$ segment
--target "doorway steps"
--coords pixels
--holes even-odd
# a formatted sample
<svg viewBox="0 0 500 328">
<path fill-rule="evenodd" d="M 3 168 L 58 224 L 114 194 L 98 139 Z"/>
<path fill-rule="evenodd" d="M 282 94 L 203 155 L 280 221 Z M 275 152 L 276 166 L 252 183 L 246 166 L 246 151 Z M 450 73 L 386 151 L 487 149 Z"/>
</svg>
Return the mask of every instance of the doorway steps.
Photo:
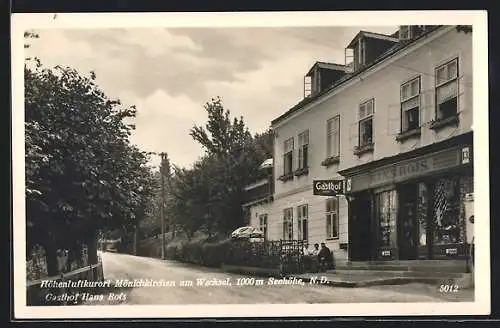
<svg viewBox="0 0 500 328">
<path fill-rule="evenodd" d="M 467 289 L 473 287 L 474 283 L 473 278 L 473 274 L 467 272 L 467 263 L 463 260 L 430 260 L 422 261 L 417 260 L 413 261 L 381 261 L 359 262 L 343 262 L 337 263 L 336 270 L 331 270 L 327 272 L 330 283 L 334 285 L 355 287 L 377 285 L 388 285 L 418 283 L 423 283 L 435 285 L 437 289 L 442 285 L 446 285 L 450 288 Z"/>
</svg>

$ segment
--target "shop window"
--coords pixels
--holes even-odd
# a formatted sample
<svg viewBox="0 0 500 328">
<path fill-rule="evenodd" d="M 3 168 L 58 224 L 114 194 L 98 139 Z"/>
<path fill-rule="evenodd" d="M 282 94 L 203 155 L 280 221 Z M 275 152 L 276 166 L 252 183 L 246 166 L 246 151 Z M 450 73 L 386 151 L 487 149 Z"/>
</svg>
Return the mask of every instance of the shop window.
<svg viewBox="0 0 500 328">
<path fill-rule="evenodd" d="M 266 241 L 268 238 L 268 229 L 267 214 L 261 214 L 259 217 L 259 226 L 260 230 L 264 233 L 264 237 Z"/>
<path fill-rule="evenodd" d="M 419 225 L 418 232 L 418 241 L 420 246 L 427 246 L 427 216 L 429 200 L 427 186 L 425 183 L 418 183 L 418 198 L 417 207 L 418 227 Z"/>
<path fill-rule="evenodd" d="M 455 59 L 447 63 L 436 68 L 436 120 L 444 120 L 456 116 L 458 112 L 458 59 Z"/>
<path fill-rule="evenodd" d="M 391 191 L 386 191 L 376 194 L 375 208 L 379 225 L 379 229 L 380 233 L 379 237 L 380 242 L 379 246 L 385 248 L 397 248 L 397 229 L 396 225 L 397 219 L 397 194 L 395 190 L 389 190 Z"/>
<path fill-rule="evenodd" d="M 330 198 L 326 200 L 326 226 L 327 238 L 332 239 L 339 239 L 339 216 L 338 197 L 333 197 L 335 198 Z"/>
<path fill-rule="evenodd" d="M 444 178 L 437 181 L 434 187 L 433 197 L 434 209 L 433 208 L 434 216 L 434 244 L 441 245 L 457 243 L 461 242 L 460 225 L 460 178 L 455 177 L 448 179 Z"/>
<path fill-rule="evenodd" d="M 283 214 L 283 240 L 293 240 L 293 208 L 285 208 Z"/>
<path fill-rule="evenodd" d="M 298 239 L 301 240 L 308 241 L 308 205 L 306 204 L 307 205 L 302 205 L 297 207 L 297 212 L 298 232 Z"/>
</svg>

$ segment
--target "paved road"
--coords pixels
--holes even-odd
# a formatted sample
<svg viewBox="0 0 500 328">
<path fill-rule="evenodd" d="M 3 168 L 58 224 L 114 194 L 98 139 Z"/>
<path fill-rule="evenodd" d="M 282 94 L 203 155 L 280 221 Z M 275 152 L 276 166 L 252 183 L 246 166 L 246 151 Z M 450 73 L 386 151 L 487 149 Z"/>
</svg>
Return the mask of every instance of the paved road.
<svg viewBox="0 0 500 328">
<path fill-rule="evenodd" d="M 264 285 L 258 286 L 236 286 L 238 278 L 244 278 L 244 276 L 222 272 L 221 270 L 194 266 L 156 259 L 113 253 L 102 253 L 105 279 L 115 280 L 126 279 L 162 280 L 175 282 L 176 286 L 139 287 L 122 289 L 116 288 L 111 288 L 115 295 L 123 293 L 121 298 L 114 301 L 105 301 L 106 304 L 238 304 L 278 304 L 299 303 L 370 302 L 443 302 L 444 300 L 434 295 L 409 292 L 407 287 L 398 292 L 398 285 L 390 288 L 342 288 L 308 284 L 302 285 L 267 285 L 268 279 L 264 279 Z M 197 279 L 203 278 L 212 281 L 226 281 L 230 279 L 232 286 L 196 286 Z M 194 281 L 194 286 L 179 287 L 180 281 Z"/>
</svg>

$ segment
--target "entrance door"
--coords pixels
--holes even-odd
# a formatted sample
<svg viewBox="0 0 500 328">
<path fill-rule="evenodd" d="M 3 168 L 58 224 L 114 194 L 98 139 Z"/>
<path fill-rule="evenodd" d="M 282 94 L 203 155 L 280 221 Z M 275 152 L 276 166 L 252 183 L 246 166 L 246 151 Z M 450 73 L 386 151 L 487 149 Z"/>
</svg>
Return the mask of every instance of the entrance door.
<svg viewBox="0 0 500 328">
<path fill-rule="evenodd" d="M 398 229 L 399 241 L 398 245 L 399 251 L 399 260 L 413 260 L 418 258 L 418 229 L 419 231 L 418 222 L 418 184 L 409 184 L 407 185 L 401 186 L 399 193 L 399 216 Z"/>
<path fill-rule="evenodd" d="M 349 241 L 349 259 L 353 261 L 366 261 L 370 259 L 371 249 L 371 226 L 370 222 L 371 216 L 371 201 L 368 193 L 361 193 L 356 195 L 354 200 L 352 200 L 349 209 L 349 225 L 348 229 Z"/>
</svg>

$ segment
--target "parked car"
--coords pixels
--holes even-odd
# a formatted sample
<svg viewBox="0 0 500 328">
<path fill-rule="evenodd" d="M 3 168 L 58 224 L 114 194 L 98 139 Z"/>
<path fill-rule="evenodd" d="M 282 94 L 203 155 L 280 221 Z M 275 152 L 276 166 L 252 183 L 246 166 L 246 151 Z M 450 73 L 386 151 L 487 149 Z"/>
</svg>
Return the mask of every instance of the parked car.
<svg viewBox="0 0 500 328">
<path fill-rule="evenodd" d="M 263 231 L 258 228 L 250 226 L 245 226 L 239 228 L 232 232 L 231 237 L 233 239 L 250 239 L 251 241 L 256 240 L 260 240 L 264 239 L 264 235 Z"/>
</svg>

